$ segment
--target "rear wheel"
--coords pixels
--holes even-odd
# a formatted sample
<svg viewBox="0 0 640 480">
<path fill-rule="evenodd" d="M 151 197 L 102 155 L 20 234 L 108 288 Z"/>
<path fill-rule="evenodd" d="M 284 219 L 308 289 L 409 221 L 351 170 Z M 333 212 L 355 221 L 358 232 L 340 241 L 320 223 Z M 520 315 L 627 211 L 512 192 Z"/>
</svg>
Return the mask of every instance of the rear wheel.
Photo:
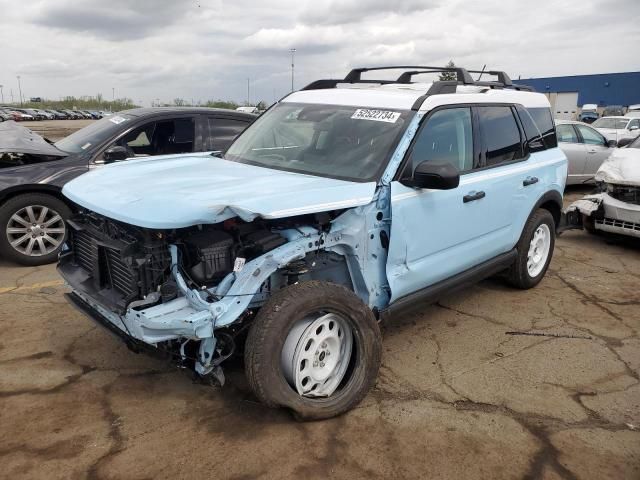
<svg viewBox="0 0 640 480">
<path fill-rule="evenodd" d="M 538 209 L 528 220 L 517 246 L 517 256 L 516 260 L 508 272 L 507 279 L 512 285 L 523 289 L 532 288 L 540 282 L 545 274 L 552 257 L 555 244 L 555 222 L 551 213 L 544 209 Z"/>
<path fill-rule="evenodd" d="M 250 328 L 245 347 L 245 369 L 249 383 L 257 397 L 268 406 L 290 408 L 298 418 L 307 420 L 329 418 L 348 411 L 362 400 L 375 382 L 381 361 L 381 334 L 373 313 L 355 294 L 342 286 L 320 281 L 310 281 L 290 286 L 276 293 L 262 308 Z"/>
<path fill-rule="evenodd" d="M 65 221 L 71 214 L 69 207 L 60 200 L 50 195 L 37 193 L 28 193 L 11 198 L 0 206 L 0 254 L 9 260 L 28 266 L 42 265 L 56 261 L 67 234 Z"/>
</svg>

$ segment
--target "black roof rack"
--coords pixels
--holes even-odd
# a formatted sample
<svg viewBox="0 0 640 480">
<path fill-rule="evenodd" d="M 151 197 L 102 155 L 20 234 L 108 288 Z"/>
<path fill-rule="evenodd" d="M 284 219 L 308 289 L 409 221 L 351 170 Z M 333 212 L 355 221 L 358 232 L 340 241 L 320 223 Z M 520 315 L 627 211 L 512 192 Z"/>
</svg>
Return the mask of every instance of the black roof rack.
<svg viewBox="0 0 640 480">
<path fill-rule="evenodd" d="M 366 67 L 353 69 L 342 79 L 325 79 L 314 81 L 301 90 L 308 90 L 336 88 L 338 84 L 344 83 L 353 84 L 411 84 L 415 75 L 430 73 L 454 72 L 457 80 L 434 82 L 427 94 L 431 95 L 441 93 L 455 93 L 457 85 L 468 85 L 485 86 L 491 88 L 507 88 L 526 91 L 535 91 L 532 87 L 524 85 L 514 85 L 508 75 L 504 71 L 490 70 L 469 70 L 459 67 L 415 66 L 387 66 L 383 67 Z M 406 70 L 396 80 L 362 79 L 362 74 L 366 72 L 386 70 L 402 70 Z M 479 79 L 484 74 L 492 75 L 497 77 L 497 81 L 485 81 L 475 80 L 471 77 L 471 73 L 480 73 Z"/>
</svg>

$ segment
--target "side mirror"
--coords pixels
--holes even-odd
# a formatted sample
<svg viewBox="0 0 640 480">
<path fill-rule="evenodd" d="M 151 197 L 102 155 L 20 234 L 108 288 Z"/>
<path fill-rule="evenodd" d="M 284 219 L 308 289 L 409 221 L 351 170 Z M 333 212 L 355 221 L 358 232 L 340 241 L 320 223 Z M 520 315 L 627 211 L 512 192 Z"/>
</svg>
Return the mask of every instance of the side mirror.
<svg viewBox="0 0 640 480">
<path fill-rule="evenodd" d="M 128 156 L 128 152 L 126 148 L 122 146 L 112 146 L 105 151 L 103 155 L 104 159 L 104 163 L 112 163 L 118 161 L 125 160 Z"/>
<path fill-rule="evenodd" d="M 631 138 L 622 138 L 624 139 L 620 139 L 617 143 L 617 147 L 624 147 L 631 143 L 635 139 Z"/>
<path fill-rule="evenodd" d="M 615 140 L 608 140 L 607 143 L 607 145 L 609 148 L 613 148 L 618 146 L 618 142 Z"/>
<path fill-rule="evenodd" d="M 460 177 L 458 169 L 449 163 L 433 163 L 430 161 L 424 161 L 417 166 L 413 173 L 413 178 L 402 183 L 408 186 L 420 188 L 425 188 L 443 190 L 453 189 L 459 186 Z"/>
<path fill-rule="evenodd" d="M 639 127 L 635 125 L 633 127 L 632 125 L 629 129 L 629 131 L 634 131 L 639 129 L 640 127 Z"/>
</svg>

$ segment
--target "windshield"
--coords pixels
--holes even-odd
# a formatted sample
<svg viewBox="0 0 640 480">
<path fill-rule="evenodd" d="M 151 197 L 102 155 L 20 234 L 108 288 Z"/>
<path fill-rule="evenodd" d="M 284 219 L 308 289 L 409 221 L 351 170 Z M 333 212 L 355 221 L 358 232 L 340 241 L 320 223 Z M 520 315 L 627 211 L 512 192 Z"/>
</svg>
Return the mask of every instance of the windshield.
<svg viewBox="0 0 640 480">
<path fill-rule="evenodd" d="M 54 144 L 60 150 L 71 153 L 78 153 L 100 144 L 122 130 L 124 124 L 131 121 L 132 117 L 123 114 L 119 114 L 104 118 L 77 131 Z"/>
<path fill-rule="evenodd" d="M 627 124 L 629 121 L 628 119 L 608 118 L 601 118 L 597 120 L 591 125 L 597 128 L 620 129 L 625 129 Z"/>
<path fill-rule="evenodd" d="M 269 168 L 356 181 L 370 181 L 378 177 L 412 115 L 410 111 L 368 109 L 349 106 L 280 103 L 262 116 L 241 135 L 225 153 L 224 159 Z"/>
</svg>

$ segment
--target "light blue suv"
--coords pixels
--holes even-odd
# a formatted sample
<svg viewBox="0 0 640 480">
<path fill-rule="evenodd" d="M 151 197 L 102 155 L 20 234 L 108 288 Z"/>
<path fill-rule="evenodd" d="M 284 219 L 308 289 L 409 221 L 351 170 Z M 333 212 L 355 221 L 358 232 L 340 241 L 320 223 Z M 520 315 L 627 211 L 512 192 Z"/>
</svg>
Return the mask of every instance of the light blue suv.
<svg viewBox="0 0 640 480">
<path fill-rule="evenodd" d="M 137 350 L 146 347 L 165 352 L 200 374 L 225 382 L 221 364 L 235 352 L 244 351 L 246 375 L 257 397 L 267 405 L 285 407 L 304 419 L 328 418 L 353 408 L 374 384 L 381 360 L 382 341 L 378 323 L 382 317 L 500 272 L 517 288 L 532 288 L 542 279 L 551 260 L 567 171 L 567 160 L 557 145 L 555 129 L 546 96 L 513 84 L 504 72 L 490 72 L 498 81 L 475 82 L 465 68 L 387 67 L 405 70 L 395 81 L 362 78 L 363 73 L 380 68 L 354 70 L 344 80 L 320 80 L 278 102 L 245 131 L 225 152 L 157 157 L 104 166 L 69 182 L 62 192 L 78 206 L 58 269 L 72 289 L 67 299 Z M 413 80 L 418 75 L 443 71 L 454 71 L 458 80 L 423 83 Z"/>
</svg>

